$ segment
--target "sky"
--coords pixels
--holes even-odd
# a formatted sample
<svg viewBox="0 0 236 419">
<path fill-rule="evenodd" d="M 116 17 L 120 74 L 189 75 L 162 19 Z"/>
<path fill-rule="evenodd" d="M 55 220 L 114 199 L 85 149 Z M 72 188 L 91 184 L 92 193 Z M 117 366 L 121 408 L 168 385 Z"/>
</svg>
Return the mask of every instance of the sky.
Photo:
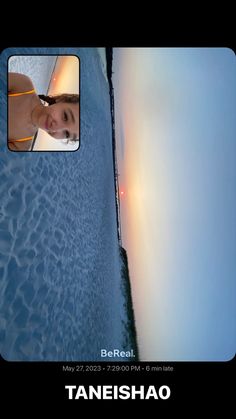
<svg viewBox="0 0 236 419">
<path fill-rule="evenodd" d="M 59 56 L 51 79 L 50 87 L 48 91 L 48 95 L 54 95 L 64 93 L 79 93 L 79 59 L 75 56 L 69 55 L 67 56 Z M 49 135 L 43 130 L 39 130 L 39 133 L 35 145 L 34 150 L 53 150 L 70 151 L 78 149 L 78 143 L 74 144 L 68 144 L 64 141 L 56 141 Z"/>
<path fill-rule="evenodd" d="M 121 208 L 122 245 L 127 249 L 139 348 L 141 361 L 199 361 L 229 360 L 234 356 L 236 343 L 236 124 L 236 63 L 234 51 L 226 48 L 138 49 L 114 49 L 113 81 L 115 94 L 115 116 L 118 165 Z"/>
</svg>

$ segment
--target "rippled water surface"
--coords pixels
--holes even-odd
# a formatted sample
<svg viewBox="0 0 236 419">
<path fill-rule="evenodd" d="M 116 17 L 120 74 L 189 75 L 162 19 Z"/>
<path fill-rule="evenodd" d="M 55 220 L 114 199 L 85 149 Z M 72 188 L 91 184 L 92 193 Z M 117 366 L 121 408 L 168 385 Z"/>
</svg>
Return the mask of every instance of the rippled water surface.
<svg viewBox="0 0 236 419">
<path fill-rule="evenodd" d="M 6 146 L 6 96 L 2 95 L 1 102 L 2 109 L 0 134 L 1 148 L 0 171 L 0 279 L 0 350 L 3 357 L 10 360 L 100 360 L 100 348 L 120 348 L 122 343 L 122 298 L 120 290 L 120 270 L 117 238 L 112 148 L 110 102 L 108 85 L 101 68 L 101 62 L 96 49 L 86 49 L 52 50 L 56 53 L 73 53 L 79 55 L 81 62 L 81 146 L 79 152 L 27 153 L 9 152 Z M 7 57 L 14 54 L 14 49 L 3 51 L 1 65 L 1 78 L 6 89 L 6 67 Z M 45 48 L 44 53 L 52 52 Z"/>
</svg>

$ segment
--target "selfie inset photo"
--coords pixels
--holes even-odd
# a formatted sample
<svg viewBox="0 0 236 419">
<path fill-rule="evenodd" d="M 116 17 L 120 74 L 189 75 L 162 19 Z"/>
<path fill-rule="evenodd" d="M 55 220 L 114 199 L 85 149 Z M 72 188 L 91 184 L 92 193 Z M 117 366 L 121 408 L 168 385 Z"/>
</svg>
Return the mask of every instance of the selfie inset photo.
<svg viewBox="0 0 236 419">
<path fill-rule="evenodd" d="M 8 61 L 8 149 L 12 151 L 73 151 L 78 150 L 80 143 L 80 126 L 79 122 L 80 118 L 79 99 L 79 57 L 70 55 L 16 55 L 10 57 Z"/>
</svg>

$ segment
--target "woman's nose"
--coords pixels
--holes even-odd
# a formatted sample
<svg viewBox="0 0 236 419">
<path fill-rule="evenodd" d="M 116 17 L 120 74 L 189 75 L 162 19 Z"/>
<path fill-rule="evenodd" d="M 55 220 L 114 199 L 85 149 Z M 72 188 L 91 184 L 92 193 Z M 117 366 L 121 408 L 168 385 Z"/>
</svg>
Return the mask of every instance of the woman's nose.
<svg viewBox="0 0 236 419">
<path fill-rule="evenodd" d="M 57 132 L 62 130 L 66 128 L 66 126 L 67 126 L 65 121 L 54 121 L 53 127 L 52 127 L 54 132 Z"/>
</svg>

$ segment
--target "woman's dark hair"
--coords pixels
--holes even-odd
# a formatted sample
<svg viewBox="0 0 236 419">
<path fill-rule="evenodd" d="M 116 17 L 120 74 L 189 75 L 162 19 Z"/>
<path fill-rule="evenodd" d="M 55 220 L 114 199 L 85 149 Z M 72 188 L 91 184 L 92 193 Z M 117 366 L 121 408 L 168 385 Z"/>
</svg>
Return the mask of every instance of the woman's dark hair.
<svg viewBox="0 0 236 419">
<path fill-rule="evenodd" d="M 52 105 L 58 102 L 73 103 L 79 103 L 79 94 L 61 94 L 59 95 L 51 96 L 43 95 L 39 95 L 39 98 L 44 101 L 48 103 L 48 105 Z"/>
<path fill-rule="evenodd" d="M 53 96 L 42 95 L 38 95 L 41 100 L 47 103 L 48 103 L 49 106 L 59 102 L 70 103 L 79 103 L 79 94 L 62 94 Z M 74 140 L 70 140 L 66 143 L 73 142 L 78 142 L 79 140 L 80 139 L 76 139 Z"/>
</svg>

